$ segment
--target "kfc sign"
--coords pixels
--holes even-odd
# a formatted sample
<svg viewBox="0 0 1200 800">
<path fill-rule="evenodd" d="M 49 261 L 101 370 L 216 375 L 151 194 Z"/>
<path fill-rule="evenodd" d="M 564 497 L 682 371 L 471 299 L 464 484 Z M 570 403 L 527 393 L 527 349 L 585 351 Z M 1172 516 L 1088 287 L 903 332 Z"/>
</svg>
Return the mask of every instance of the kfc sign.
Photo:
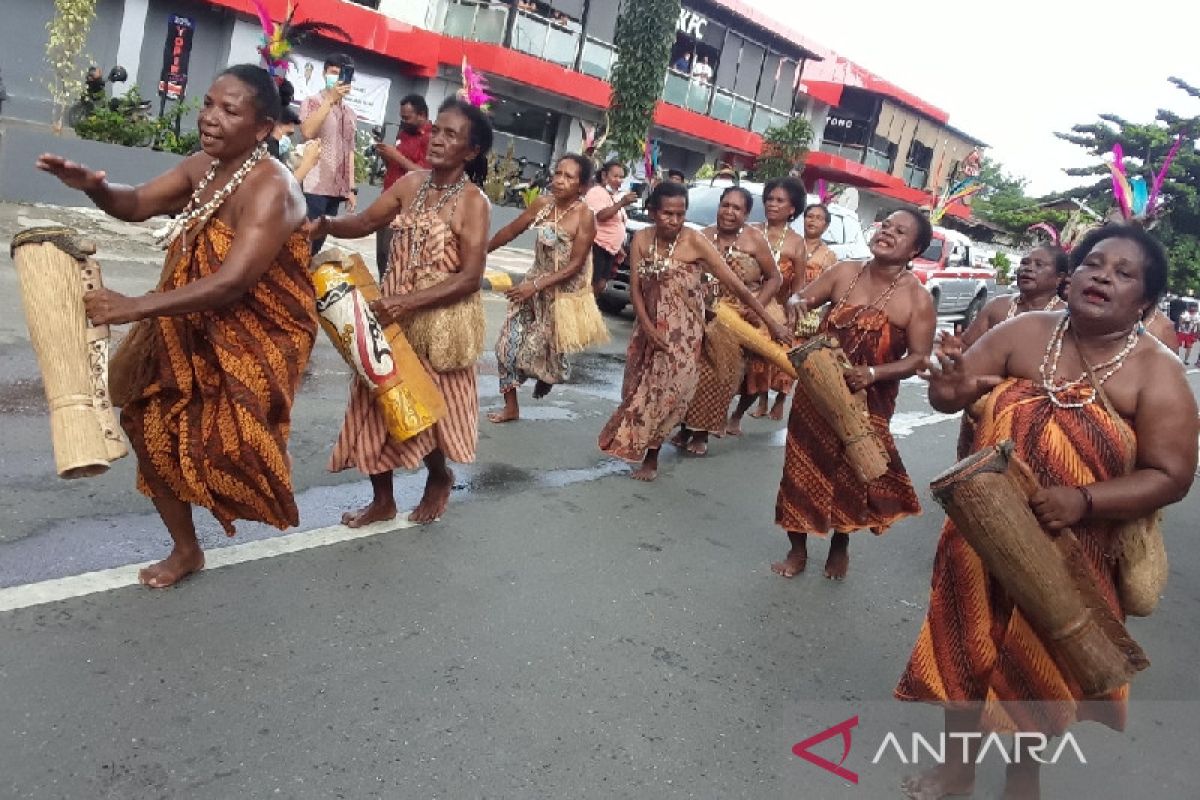
<svg viewBox="0 0 1200 800">
<path fill-rule="evenodd" d="M 681 7 L 678 19 L 677 27 L 677 31 L 696 40 L 702 40 L 704 37 L 704 31 L 708 23 L 707 18 L 695 12 Z"/>
</svg>

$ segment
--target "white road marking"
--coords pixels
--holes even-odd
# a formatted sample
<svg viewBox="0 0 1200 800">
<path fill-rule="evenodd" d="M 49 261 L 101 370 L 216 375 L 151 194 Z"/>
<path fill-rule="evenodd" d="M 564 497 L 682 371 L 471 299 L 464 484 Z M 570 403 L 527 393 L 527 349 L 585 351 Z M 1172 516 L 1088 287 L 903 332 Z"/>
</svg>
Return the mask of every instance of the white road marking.
<svg viewBox="0 0 1200 800">
<path fill-rule="evenodd" d="M 889 426 L 893 436 L 899 438 L 911 435 L 916 428 L 940 423 L 958 419 L 960 414 L 944 414 L 936 412 L 901 412 L 893 415 Z"/>
<path fill-rule="evenodd" d="M 361 539 L 414 527 L 417 525 L 403 518 L 353 529 L 338 525 L 213 549 L 205 552 L 206 571 L 248 562 Z M 138 571 L 154 562 L 145 562 L 115 568 L 23 585 L 0 589 L 0 613 L 105 592 L 138 584 Z"/>
</svg>

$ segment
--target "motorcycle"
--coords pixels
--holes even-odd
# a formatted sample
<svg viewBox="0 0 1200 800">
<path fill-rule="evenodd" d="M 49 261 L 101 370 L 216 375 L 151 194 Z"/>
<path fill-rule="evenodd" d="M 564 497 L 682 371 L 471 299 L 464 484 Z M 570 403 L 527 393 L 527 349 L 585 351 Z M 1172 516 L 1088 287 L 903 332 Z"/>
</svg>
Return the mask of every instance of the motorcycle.
<svg viewBox="0 0 1200 800">
<path fill-rule="evenodd" d="M 151 102 L 140 98 L 132 99 L 128 97 L 109 97 L 106 88 L 107 84 L 125 83 L 129 80 L 127 70 L 121 66 L 114 66 L 105 77 L 98 66 L 92 65 L 85 76 L 85 89 L 79 100 L 68 109 L 67 122 L 73 128 L 81 121 L 106 105 L 110 110 L 122 114 L 129 122 L 143 122 L 150 116 Z"/>
</svg>

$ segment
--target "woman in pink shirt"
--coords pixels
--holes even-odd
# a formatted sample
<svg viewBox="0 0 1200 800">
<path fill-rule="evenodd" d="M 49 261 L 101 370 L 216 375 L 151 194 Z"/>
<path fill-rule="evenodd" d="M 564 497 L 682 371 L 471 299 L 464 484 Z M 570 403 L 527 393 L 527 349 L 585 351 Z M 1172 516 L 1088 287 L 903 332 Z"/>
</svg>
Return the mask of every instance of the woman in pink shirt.
<svg viewBox="0 0 1200 800">
<path fill-rule="evenodd" d="M 593 259 L 593 288 L 597 297 L 603 292 L 621 253 L 626 237 L 626 208 L 639 198 L 634 192 L 618 195 L 626 174 L 625 168 L 620 162 L 610 161 L 601 168 L 597 184 L 585 194 L 585 201 L 595 214 L 596 234 L 592 249 Z"/>
</svg>

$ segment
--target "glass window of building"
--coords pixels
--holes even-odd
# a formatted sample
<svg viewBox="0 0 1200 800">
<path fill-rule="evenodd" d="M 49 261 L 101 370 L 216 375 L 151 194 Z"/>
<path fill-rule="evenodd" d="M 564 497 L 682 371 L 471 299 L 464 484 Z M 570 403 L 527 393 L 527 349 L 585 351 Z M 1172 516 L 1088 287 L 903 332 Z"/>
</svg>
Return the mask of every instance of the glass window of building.
<svg viewBox="0 0 1200 800">
<path fill-rule="evenodd" d="M 558 133 L 561 115 L 553 111 L 509 98 L 494 96 L 491 105 L 494 130 L 514 136 L 550 144 L 554 143 Z"/>
</svg>

